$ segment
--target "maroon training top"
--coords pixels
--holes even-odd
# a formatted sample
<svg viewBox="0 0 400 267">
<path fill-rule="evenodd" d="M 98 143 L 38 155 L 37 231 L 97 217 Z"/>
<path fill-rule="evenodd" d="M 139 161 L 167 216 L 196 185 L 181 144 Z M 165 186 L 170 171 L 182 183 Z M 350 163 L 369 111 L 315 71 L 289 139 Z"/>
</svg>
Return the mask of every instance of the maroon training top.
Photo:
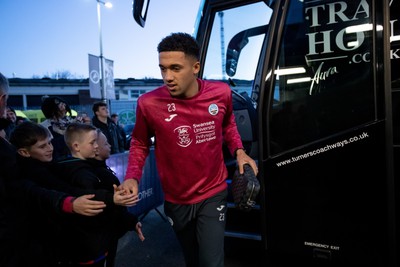
<svg viewBox="0 0 400 267">
<path fill-rule="evenodd" d="M 198 79 L 199 87 L 199 93 L 191 98 L 175 98 L 171 96 L 166 86 L 162 86 L 139 97 L 138 101 L 135 126 L 133 133 L 127 170 L 125 179 L 133 178 L 140 180 L 145 160 L 149 152 L 150 138 L 155 135 L 155 147 L 156 163 L 166 201 L 178 204 L 192 204 L 197 203 L 225 189 L 226 185 L 227 170 L 224 163 L 222 148 L 224 141 L 232 154 L 238 148 L 242 148 L 242 142 L 236 126 L 232 104 L 232 93 L 227 83 L 206 81 Z"/>
</svg>

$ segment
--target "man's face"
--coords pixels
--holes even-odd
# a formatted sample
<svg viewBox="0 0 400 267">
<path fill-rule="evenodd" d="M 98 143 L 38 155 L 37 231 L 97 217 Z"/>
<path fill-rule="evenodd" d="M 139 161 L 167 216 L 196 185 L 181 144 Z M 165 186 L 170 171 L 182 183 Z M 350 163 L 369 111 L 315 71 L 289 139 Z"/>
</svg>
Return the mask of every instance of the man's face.
<svg viewBox="0 0 400 267">
<path fill-rule="evenodd" d="M 63 118 L 66 114 L 67 110 L 66 109 L 66 103 L 62 102 L 60 102 L 57 104 L 58 108 L 58 115 L 61 117 L 59 118 Z"/>
<path fill-rule="evenodd" d="M 182 97 L 184 98 L 191 97 L 197 94 L 198 90 L 197 83 L 197 79 L 196 75 L 199 73 L 200 65 L 198 61 L 192 57 L 185 56 L 184 52 L 176 51 L 170 52 L 159 52 L 159 65 L 164 83 L 167 87 L 171 96 L 176 97 Z"/>
<path fill-rule="evenodd" d="M 109 113 L 108 107 L 106 106 L 100 106 L 98 109 L 98 111 L 96 113 L 97 116 L 100 117 L 108 117 Z"/>
<path fill-rule="evenodd" d="M 118 122 L 118 116 L 114 116 L 111 118 L 116 125 Z"/>
<path fill-rule="evenodd" d="M 8 109 L 7 108 L 6 117 L 7 119 L 14 123 L 16 123 L 16 115 L 12 110 Z"/>
</svg>

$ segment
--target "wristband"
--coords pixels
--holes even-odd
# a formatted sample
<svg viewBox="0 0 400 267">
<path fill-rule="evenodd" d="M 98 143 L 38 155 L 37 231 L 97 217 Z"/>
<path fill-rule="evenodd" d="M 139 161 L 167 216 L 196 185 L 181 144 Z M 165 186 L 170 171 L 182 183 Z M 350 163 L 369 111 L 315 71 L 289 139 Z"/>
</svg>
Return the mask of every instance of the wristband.
<svg viewBox="0 0 400 267">
<path fill-rule="evenodd" d="M 75 197 L 69 196 L 64 199 L 62 207 L 62 211 L 68 213 L 74 213 L 73 210 L 73 202 L 75 199 Z"/>
</svg>

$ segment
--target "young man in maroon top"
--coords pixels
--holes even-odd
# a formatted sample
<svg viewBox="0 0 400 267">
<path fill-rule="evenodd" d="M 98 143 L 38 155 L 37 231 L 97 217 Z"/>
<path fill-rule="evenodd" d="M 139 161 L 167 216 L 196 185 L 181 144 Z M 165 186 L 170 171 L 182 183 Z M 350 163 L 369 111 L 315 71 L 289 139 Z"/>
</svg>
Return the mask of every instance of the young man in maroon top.
<svg viewBox="0 0 400 267">
<path fill-rule="evenodd" d="M 227 206 L 227 188 L 226 179 L 228 175 L 224 162 L 222 146 L 226 144 L 232 154 L 236 156 L 240 171 L 243 174 L 243 165 L 248 163 L 257 175 L 257 164 L 244 151 L 233 113 L 232 92 L 226 83 L 201 80 L 196 77 L 200 69 L 199 56 L 199 48 L 194 38 L 187 33 L 173 33 L 162 40 L 158 45 L 159 63 L 164 85 L 139 97 L 138 101 L 135 126 L 132 137 L 127 172 L 122 187 L 137 195 L 143 167 L 151 145 L 151 137 L 155 136 L 155 152 L 157 166 L 165 198 L 164 210 L 181 244 L 187 266 L 224 267 L 224 241 L 225 217 Z"/>
</svg>

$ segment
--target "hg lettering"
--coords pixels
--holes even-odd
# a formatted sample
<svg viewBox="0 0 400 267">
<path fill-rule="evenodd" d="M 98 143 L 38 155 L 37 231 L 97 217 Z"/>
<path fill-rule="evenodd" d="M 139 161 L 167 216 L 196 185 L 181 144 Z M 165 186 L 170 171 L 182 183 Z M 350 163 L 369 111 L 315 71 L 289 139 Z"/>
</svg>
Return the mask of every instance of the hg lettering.
<svg viewBox="0 0 400 267">
<path fill-rule="evenodd" d="M 361 0 L 352 16 L 347 16 L 345 13 L 348 8 L 347 3 L 341 1 L 309 7 L 305 9 L 306 17 L 311 22 L 310 27 L 315 28 L 334 25 L 339 23 L 355 21 L 361 19 L 367 19 L 370 17 L 369 10 L 369 6 L 366 0 Z M 309 39 L 309 51 L 308 55 L 312 55 L 334 53 L 331 46 L 332 30 L 328 30 L 326 31 L 314 32 L 307 34 Z M 343 51 L 349 51 L 357 49 L 364 41 L 365 37 L 364 32 L 355 32 L 357 41 L 351 46 L 347 46 L 345 43 L 345 36 L 347 28 L 345 28 L 336 33 L 335 41 L 336 47 Z M 322 52 L 317 52 L 317 45 L 322 45 Z M 321 18 L 328 19 L 321 22 Z M 317 36 L 321 40 L 317 42 Z"/>
<path fill-rule="evenodd" d="M 305 16 L 310 22 L 309 28 L 318 29 L 307 34 L 309 41 L 309 53 L 306 55 L 330 54 L 335 52 L 332 48 L 332 39 L 335 39 L 334 43 L 339 50 L 344 51 L 351 51 L 355 50 L 361 46 L 365 40 L 365 33 L 362 31 L 357 31 L 350 33 L 345 32 L 352 26 L 359 24 L 364 24 L 356 21 L 359 20 L 366 20 L 365 24 L 370 22 L 368 20 L 370 17 L 369 10 L 369 6 L 366 0 L 360 0 L 354 11 L 349 10 L 347 3 L 343 1 L 313 6 L 305 9 Z M 399 22 L 397 18 L 390 20 L 390 41 L 395 42 L 400 40 Z M 322 30 L 318 31 L 319 27 L 327 27 L 325 28 L 340 23 L 350 23 L 349 27 L 344 28 L 335 33 L 333 29 Z M 368 55 L 358 55 L 359 59 L 353 59 L 353 63 L 369 62 Z M 350 34 L 355 35 L 355 40 L 357 40 L 350 45 L 346 44 L 345 37 Z M 391 51 L 391 59 L 398 59 L 400 51 L 398 48 L 397 50 Z M 390 2 L 390 7 L 396 1 L 392 0 Z M 366 31 L 371 30 L 369 27 Z"/>
</svg>

